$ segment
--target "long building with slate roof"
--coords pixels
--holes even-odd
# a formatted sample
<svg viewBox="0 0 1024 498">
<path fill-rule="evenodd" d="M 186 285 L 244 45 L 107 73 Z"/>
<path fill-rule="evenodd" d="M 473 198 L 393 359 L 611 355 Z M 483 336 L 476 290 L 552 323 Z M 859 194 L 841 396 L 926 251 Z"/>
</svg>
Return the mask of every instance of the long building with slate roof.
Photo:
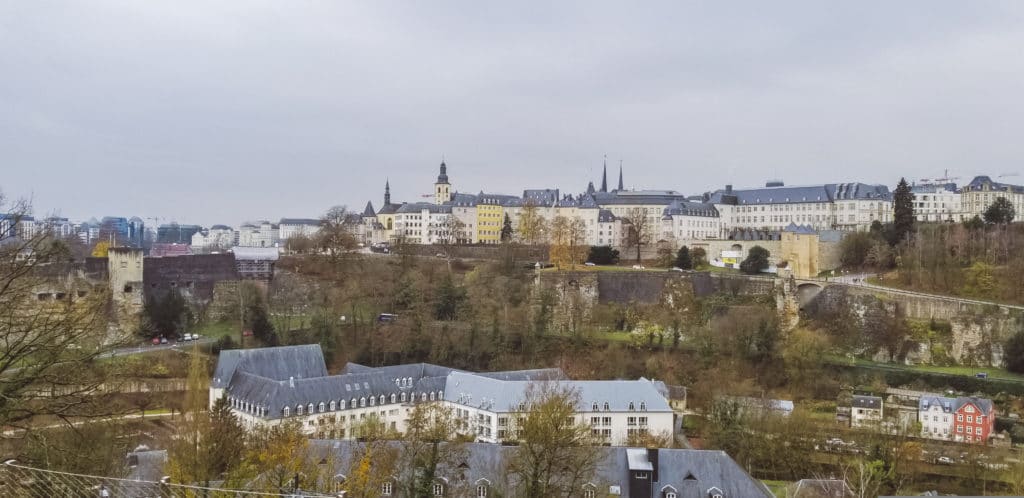
<svg viewBox="0 0 1024 498">
<path fill-rule="evenodd" d="M 528 406 L 536 389 L 570 390 L 579 395 L 577 422 L 589 424 L 594 436 L 610 444 L 621 445 L 631 438 L 646 434 L 672 435 L 674 415 L 668 401 L 668 390 L 663 383 L 650 380 L 578 381 L 567 379 L 561 369 L 546 369 L 477 373 L 424 363 L 381 367 L 370 367 L 350 363 L 337 375 L 328 375 L 319 344 L 247 350 L 227 350 L 221 352 L 210 388 L 210 404 L 224 396 L 246 427 L 266 426 L 294 420 L 300 422 L 306 433 L 316 437 L 351 438 L 355 427 L 369 417 L 374 417 L 391 429 L 403 431 L 412 407 L 419 403 L 439 403 L 450 408 L 455 415 L 462 433 L 482 442 L 514 441 L 516 437 L 514 417 Z"/>
<path fill-rule="evenodd" d="M 569 491 L 571 495 L 589 498 L 616 496 L 631 498 L 766 498 L 773 496 L 764 484 L 753 478 L 723 451 L 676 449 L 654 449 L 619 447 L 594 447 L 596 463 L 593 474 L 581 476 Z M 462 446 L 458 459 L 442 463 L 437 470 L 431 491 L 436 496 L 471 496 L 482 498 L 520 495 L 515 477 L 507 471 L 518 450 L 515 446 L 469 443 Z M 340 490 L 356 465 L 355 460 L 365 453 L 363 443 L 345 440 L 316 440 L 311 443 L 311 458 L 332 466 L 334 485 Z M 388 497 L 407 497 L 399 483 L 409 482 L 411 470 L 390 463 L 385 459 L 370 462 L 372 474 L 380 476 L 380 495 Z M 390 442 L 392 449 L 401 454 L 401 442 Z"/>
<path fill-rule="evenodd" d="M 729 185 L 708 195 L 709 202 L 715 205 L 721 213 L 723 224 L 730 229 L 739 228 L 782 230 L 790 223 L 809 225 L 817 230 L 867 230 L 873 222 L 887 223 L 892 221 L 892 195 L 887 186 L 858 183 L 834 183 L 804 186 L 785 186 L 781 181 L 767 182 L 763 188 L 734 189 Z"/>
</svg>

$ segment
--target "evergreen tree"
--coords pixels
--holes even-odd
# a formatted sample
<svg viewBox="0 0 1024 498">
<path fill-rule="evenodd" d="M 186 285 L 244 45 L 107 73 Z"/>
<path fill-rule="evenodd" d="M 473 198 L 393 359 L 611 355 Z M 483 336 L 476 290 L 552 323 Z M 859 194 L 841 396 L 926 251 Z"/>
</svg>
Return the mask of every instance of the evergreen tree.
<svg viewBox="0 0 1024 498">
<path fill-rule="evenodd" d="M 239 421 L 232 411 L 226 397 L 222 396 L 215 403 L 209 417 L 210 421 L 209 425 L 210 431 L 206 439 L 206 446 L 208 454 L 210 469 L 215 475 L 222 476 L 238 466 L 241 461 L 246 433 Z"/>
<path fill-rule="evenodd" d="M 1024 330 L 1020 330 L 1008 339 L 1004 346 L 1004 357 L 1007 369 L 1012 372 L 1019 373 L 1024 373 Z"/>
<path fill-rule="evenodd" d="M 458 309 L 466 298 L 466 289 L 456 286 L 450 274 L 446 274 L 439 287 L 437 293 L 438 297 L 435 306 L 435 318 L 439 320 L 453 320 L 457 317 Z"/>
<path fill-rule="evenodd" d="M 768 250 L 760 246 L 753 246 L 750 250 L 746 259 L 740 263 L 740 270 L 744 273 L 754 275 L 759 274 L 770 266 L 769 259 L 770 254 Z"/>
<path fill-rule="evenodd" d="M 913 194 L 905 178 L 902 177 L 895 190 L 893 198 L 893 205 L 894 213 L 890 244 L 895 245 L 901 242 L 911 235 L 914 229 L 915 217 L 913 203 Z"/>
<path fill-rule="evenodd" d="M 693 262 L 688 247 L 684 245 L 678 250 L 675 261 L 675 267 L 686 270 L 693 269 Z"/>
<path fill-rule="evenodd" d="M 176 438 L 170 446 L 168 453 L 168 463 L 172 480 L 177 483 L 207 485 L 216 475 L 211 467 L 210 456 L 207 445 L 211 427 L 209 414 L 205 412 L 209 387 L 206 364 L 203 357 L 198 350 L 198 346 L 194 345 L 190 354 L 185 396 L 182 408 L 183 420 Z"/>
<path fill-rule="evenodd" d="M 511 242 L 513 234 L 513 229 L 511 221 L 508 213 L 505 213 L 502 227 L 500 235 L 500 240 L 503 242 Z"/>
<path fill-rule="evenodd" d="M 1012 222 L 1015 217 L 1015 211 L 1011 202 L 1007 199 L 1003 197 L 997 197 L 993 203 L 984 211 L 983 215 L 985 223 L 994 224 L 1007 224 Z"/>
<path fill-rule="evenodd" d="M 599 265 L 615 265 L 619 260 L 619 251 L 609 246 L 591 246 L 589 250 L 587 261 Z"/>
<path fill-rule="evenodd" d="M 253 301 L 247 305 L 247 310 L 245 314 L 246 319 L 249 329 L 253 331 L 253 336 L 257 338 L 268 346 L 277 346 L 279 343 L 279 338 L 270 320 L 264 305 L 261 301 Z"/>
<path fill-rule="evenodd" d="M 185 300 L 176 290 L 172 289 L 162 296 L 153 296 L 145 300 L 143 309 L 147 326 L 144 328 L 144 332 L 166 337 L 173 337 L 184 330 L 189 318 L 189 312 Z"/>
</svg>

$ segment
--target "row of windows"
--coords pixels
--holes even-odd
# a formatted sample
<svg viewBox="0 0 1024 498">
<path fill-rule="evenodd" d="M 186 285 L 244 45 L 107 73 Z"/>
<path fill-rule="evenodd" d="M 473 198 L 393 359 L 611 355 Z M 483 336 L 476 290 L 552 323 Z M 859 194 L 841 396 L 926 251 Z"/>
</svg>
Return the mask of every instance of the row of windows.
<svg viewBox="0 0 1024 498">
<path fill-rule="evenodd" d="M 388 398 L 384 395 L 356 398 L 352 397 L 348 404 L 348 408 L 352 409 L 360 407 L 383 405 L 389 401 L 393 403 L 410 401 L 415 402 L 417 398 L 416 392 L 409 395 L 403 391 L 399 396 L 393 393 Z M 328 403 L 322 402 L 315 406 L 312 402 L 305 406 L 297 405 L 294 410 L 295 416 L 301 416 L 305 414 L 321 413 L 328 411 L 342 410 L 346 409 L 346 400 L 332 400 Z M 261 416 L 266 414 L 265 407 L 255 405 L 235 398 L 231 398 L 231 404 L 232 408 Z M 420 402 L 443 400 L 443 391 L 420 393 Z M 283 407 L 282 412 L 284 417 L 290 416 L 292 412 L 291 407 Z M 396 379 L 397 384 L 400 379 Z"/>
<path fill-rule="evenodd" d="M 636 411 L 636 404 L 631 400 L 628 405 L 628 411 Z M 599 411 L 599 403 L 595 401 L 592 404 L 592 411 L 595 412 Z M 639 403 L 639 407 L 640 411 L 647 411 L 646 403 L 642 401 Z M 610 405 L 607 401 L 603 403 L 603 411 L 610 411 Z"/>
</svg>

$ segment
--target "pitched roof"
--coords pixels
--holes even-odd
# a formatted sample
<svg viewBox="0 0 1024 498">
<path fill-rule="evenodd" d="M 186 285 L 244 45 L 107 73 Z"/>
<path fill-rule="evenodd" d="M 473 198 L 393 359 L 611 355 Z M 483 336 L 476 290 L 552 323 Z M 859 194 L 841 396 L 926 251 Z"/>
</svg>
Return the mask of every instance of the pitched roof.
<svg viewBox="0 0 1024 498">
<path fill-rule="evenodd" d="M 650 190 L 632 191 L 618 190 L 611 192 L 596 192 L 592 195 L 596 203 L 601 206 L 612 205 L 668 205 L 675 201 L 681 201 L 686 202 L 686 196 L 675 191 L 669 190 Z"/>
<path fill-rule="evenodd" d="M 362 214 L 363 217 L 375 217 L 376 215 L 375 211 L 372 204 L 372 201 L 368 201 L 364 210 Z"/>
<path fill-rule="evenodd" d="M 698 203 L 682 200 L 675 200 L 663 209 L 663 219 L 670 219 L 674 216 L 690 216 L 713 217 L 718 217 L 719 213 L 713 204 L 707 203 Z"/>
<path fill-rule="evenodd" d="M 396 213 L 399 208 L 406 203 L 398 204 L 390 203 L 384 205 L 377 213 L 378 215 L 387 214 L 392 214 Z"/>
<path fill-rule="evenodd" d="M 427 211 L 432 214 L 436 214 L 451 213 L 452 205 L 440 205 L 432 203 L 422 202 L 417 202 L 415 203 L 406 203 L 401 205 L 396 211 L 396 213 L 419 213 L 423 211 Z"/>
<path fill-rule="evenodd" d="M 227 350 L 221 350 L 211 384 L 215 388 L 225 388 L 237 369 L 240 369 L 257 376 L 272 380 L 287 380 L 291 377 L 300 378 L 322 377 L 328 375 L 321 348 L 317 344 L 267 348 Z"/>
<path fill-rule="evenodd" d="M 584 381 L 560 380 L 552 381 L 556 387 L 570 389 L 578 393 L 581 406 L 578 407 L 580 411 L 590 411 L 592 403 L 597 403 L 601 410 L 607 402 L 611 411 L 629 411 L 629 404 L 633 402 L 633 411 L 639 411 L 642 402 L 648 412 L 671 411 L 665 397 L 659 393 L 654 383 L 645 379 L 640 380 Z M 444 393 L 446 400 L 468 406 L 472 406 L 499 411 L 511 411 L 517 409 L 518 405 L 526 400 L 529 388 L 536 383 L 528 380 L 517 380 L 505 381 L 473 374 L 454 371 L 447 376 L 447 388 Z"/>
<path fill-rule="evenodd" d="M 710 195 L 710 202 L 717 204 L 757 205 L 764 204 L 787 204 L 817 202 L 833 202 L 837 200 L 861 200 L 876 199 L 884 201 L 892 201 L 892 196 L 887 186 L 881 185 L 872 185 L 861 183 L 830 183 L 807 186 L 780 186 L 746 189 L 735 189 L 730 192 L 723 190 L 716 191 Z"/>
<path fill-rule="evenodd" d="M 525 202 L 531 202 L 536 205 L 543 206 L 552 206 L 560 197 L 560 193 L 559 189 L 525 189 L 522 198 Z"/>
<path fill-rule="evenodd" d="M 1024 193 L 1024 186 L 1010 184 L 992 181 L 990 177 L 986 176 L 977 176 L 968 184 L 963 187 L 963 191 L 983 191 L 987 186 L 990 191 L 1007 191 L 1017 193 Z"/>
<path fill-rule="evenodd" d="M 317 219 L 305 218 L 281 218 L 278 225 L 307 225 L 318 226 L 321 224 L 321 220 Z"/>
<path fill-rule="evenodd" d="M 944 413 L 950 413 L 956 410 L 957 406 L 957 399 L 938 396 L 922 396 L 919 400 L 919 411 L 927 411 L 935 406 L 939 406 Z"/>
<path fill-rule="evenodd" d="M 953 411 L 958 411 L 967 404 L 972 404 L 984 414 L 991 414 L 994 409 L 994 405 L 991 399 L 976 397 L 958 397 L 956 400 L 956 407 Z"/>
<path fill-rule="evenodd" d="M 658 480 L 654 482 L 654 491 L 674 489 L 678 496 L 709 496 L 708 491 L 717 488 L 727 497 L 768 498 L 773 496 L 763 484 L 750 476 L 724 452 L 710 450 L 656 449 Z M 440 478 L 463 476 L 466 482 L 475 484 L 484 480 L 500 489 L 507 481 L 508 465 L 518 451 L 518 447 L 484 443 L 466 443 L 461 446 L 465 452 L 465 458 L 451 468 L 443 466 L 437 470 Z M 629 471 L 633 468 L 654 470 L 654 463 L 646 449 L 619 447 L 596 447 L 592 450 L 598 454 L 598 464 L 595 469 L 595 475 L 581 478 L 580 488 L 589 487 L 597 491 L 597 496 L 603 496 L 610 486 L 618 486 L 620 496 L 631 496 Z M 319 458 L 325 458 L 334 465 L 336 474 L 344 474 L 351 466 L 353 456 L 364 443 L 348 440 L 313 440 L 311 446 Z M 397 440 L 386 443 L 400 451 L 403 444 Z M 326 458 L 330 454 L 335 458 Z"/>
<path fill-rule="evenodd" d="M 851 406 L 857 408 L 881 409 L 882 405 L 882 398 L 876 396 L 854 395 L 852 399 Z"/>
<path fill-rule="evenodd" d="M 799 234 L 812 235 L 816 235 L 817 231 L 809 225 L 798 225 L 794 222 L 790 222 L 783 230 L 783 232 L 787 232 Z"/>
</svg>

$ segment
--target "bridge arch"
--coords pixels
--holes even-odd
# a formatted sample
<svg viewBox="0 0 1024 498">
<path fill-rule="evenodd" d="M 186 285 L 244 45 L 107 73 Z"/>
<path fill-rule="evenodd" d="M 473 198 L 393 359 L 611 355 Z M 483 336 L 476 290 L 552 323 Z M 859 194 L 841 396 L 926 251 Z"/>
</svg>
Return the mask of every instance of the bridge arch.
<svg viewBox="0 0 1024 498">
<path fill-rule="evenodd" d="M 802 309 L 816 297 L 822 291 L 823 286 L 817 283 L 809 282 L 804 282 L 797 285 L 796 291 L 796 295 L 799 306 Z"/>
</svg>

